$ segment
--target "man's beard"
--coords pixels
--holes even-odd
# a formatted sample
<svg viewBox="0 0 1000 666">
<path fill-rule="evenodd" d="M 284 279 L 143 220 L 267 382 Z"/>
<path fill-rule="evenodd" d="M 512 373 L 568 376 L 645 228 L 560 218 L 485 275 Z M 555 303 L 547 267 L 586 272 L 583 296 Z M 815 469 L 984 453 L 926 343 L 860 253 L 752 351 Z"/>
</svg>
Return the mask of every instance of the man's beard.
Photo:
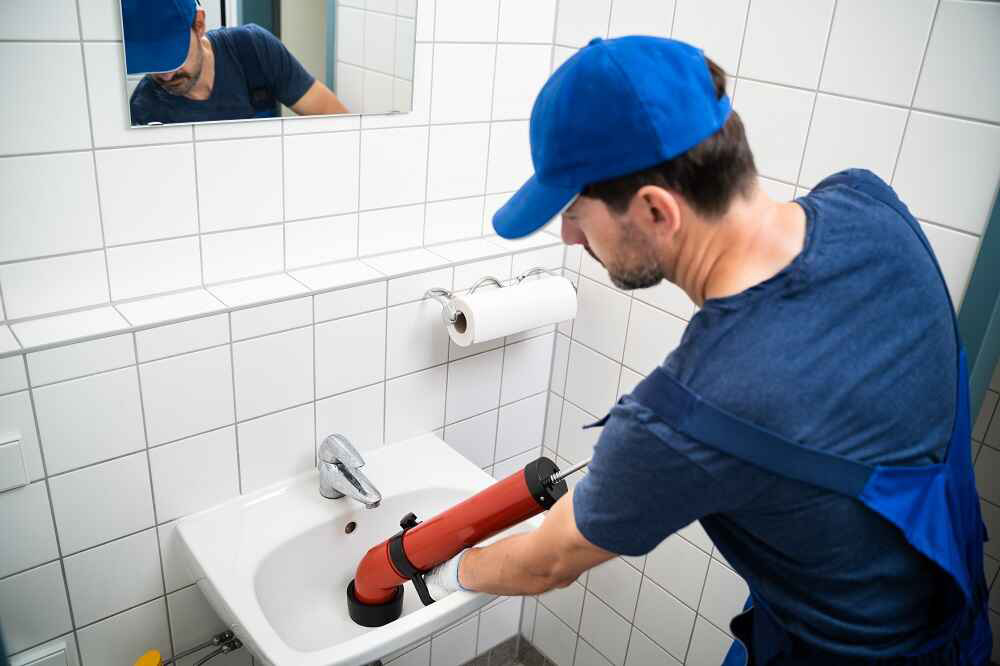
<svg viewBox="0 0 1000 666">
<path fill-rule="evenodd" d="M 584 248 L 592 258 L 605 267 L 613 284 L 624 291 L 651 287 L 660 283 L 665 277 L 658 258 L 652 249 L 652 245 L 629 223 L 625 223 L 617 257 L 605 265 L 586 244 Z"/>
<path fill-rule="evenodd" d="M 175 74 L 170 81 L 163 81 L 156 79 L 161 88 L 172 95 L 179 96 L 184 96 L 191 91 L 201 77 L 203 64 L 203 58 L 199 57 L 196 69 L 192 74 L 180 71 Z"/>
</svg>

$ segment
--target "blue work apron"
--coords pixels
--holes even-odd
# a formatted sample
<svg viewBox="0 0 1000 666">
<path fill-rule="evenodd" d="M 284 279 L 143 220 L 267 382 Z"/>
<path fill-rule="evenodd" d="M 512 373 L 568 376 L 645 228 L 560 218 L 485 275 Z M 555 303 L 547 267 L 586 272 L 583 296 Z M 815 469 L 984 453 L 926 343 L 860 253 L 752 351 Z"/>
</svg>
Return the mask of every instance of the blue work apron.
<svg viewBox="0 0 1000 666">
<path fill-rule="evenodd" d="M 918 650 L 910 654 L 870 663 L 988 665 L 993 640 L 988 621 L 988 593 L 983 568 L 983 545 L 986 539 L 972 465 L 969 386 L 965 355 L 959 340 L 957 324 L 952 313 L 958 352 L 956 413 L 944 462 L 919 466 L 873 466 L 801 445 L 716 407 L 659 368 L 643 380 L 630 395 L 669 426 L 703 444 L 779 476 L 804 482 L 857 500 L 899 529 L 911 546 L 940 568 L 950 581 L 949 589 L 943 591 L 944 608 L 955 609 L 949 622 L 935 628 Z M 812 649 L 786 631 L 762 597 L 752 587 L 746 610 L 729 625 L 736 639 L 723 666 L 783 664 L 843 664 L 851 659 Z M 908 212 L 898 201 L 886 200 L 876 189 L 858 188 L 897 210 L 933 257 L 930 247 Z"/>
</svg>

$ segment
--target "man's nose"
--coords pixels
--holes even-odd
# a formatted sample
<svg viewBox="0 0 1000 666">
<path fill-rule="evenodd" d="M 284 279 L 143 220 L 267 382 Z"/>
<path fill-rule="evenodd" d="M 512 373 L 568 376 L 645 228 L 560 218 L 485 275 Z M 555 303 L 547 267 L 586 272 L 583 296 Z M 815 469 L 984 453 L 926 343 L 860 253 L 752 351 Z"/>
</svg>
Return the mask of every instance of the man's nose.
<svg viewBox="0 0 1000 666">
<path fill-rule="evenodd" d="M 566 245 L 584 244 L 586 240 L 585 236 L 577 223 L 564 217 L 561 224 L 561 234 L 563 241 Z"/>
</svg>

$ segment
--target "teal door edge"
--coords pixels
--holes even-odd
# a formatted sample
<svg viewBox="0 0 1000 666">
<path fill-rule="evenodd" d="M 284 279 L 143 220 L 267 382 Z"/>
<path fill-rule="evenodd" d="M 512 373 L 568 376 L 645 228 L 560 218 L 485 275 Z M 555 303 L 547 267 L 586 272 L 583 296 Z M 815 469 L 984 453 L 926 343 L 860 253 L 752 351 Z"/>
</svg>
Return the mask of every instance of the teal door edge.
<svg viewBox="0 0 1000 666">
<path fill-rule="evenodd" d="M 959 314 L 959 328 L 967 352 L 970 368 L 971 397 L 972 417 L 976 417 L 1000 355 L 1000 194 L 994 200 L 992 211 L 984 233 L 976 261 Z"/>
</svg>

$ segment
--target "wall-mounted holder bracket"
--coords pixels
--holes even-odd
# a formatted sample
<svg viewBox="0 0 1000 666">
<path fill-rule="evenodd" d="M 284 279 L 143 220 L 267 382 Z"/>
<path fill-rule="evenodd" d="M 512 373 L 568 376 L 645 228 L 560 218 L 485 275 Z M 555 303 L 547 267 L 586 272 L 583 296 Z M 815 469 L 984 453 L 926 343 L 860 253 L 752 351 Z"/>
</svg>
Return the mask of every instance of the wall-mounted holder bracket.
<svg viewBox="0 0 1000 666">
<path fill-rule="evenodd" d="M 435 287 L 427 290 L 424 297 L 436 299 L 442 307 L 442 320 L 446 326 L 455 324 L 458 319 L 458 312 L 454 305 L 455 293 L 448 289 Z M 550 270 L 540 267 L 534 267 L 520 274 L 513 279 L 514 284 L 518 285 L 526 279 L 536 275 L 554 275 Z M 478 289 L 487 284 L 492 284 L 498 288 L 506 287 L 499 279 L 493 276 L 483 276 L 467 292 L 472 295 Z M 575 291 L 577 289 L 576 285 L 572 285 Z"/>
</svg>

